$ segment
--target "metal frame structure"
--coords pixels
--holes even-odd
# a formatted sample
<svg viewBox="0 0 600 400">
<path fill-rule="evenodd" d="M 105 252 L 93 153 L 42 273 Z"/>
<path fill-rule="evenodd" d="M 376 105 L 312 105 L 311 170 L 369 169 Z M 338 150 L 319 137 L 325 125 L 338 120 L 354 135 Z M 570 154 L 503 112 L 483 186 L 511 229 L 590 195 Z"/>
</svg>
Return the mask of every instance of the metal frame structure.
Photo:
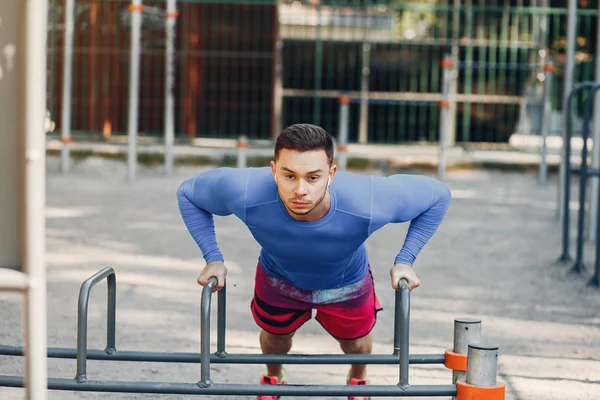
<svg viewBox="0 0 600 400">
<path fill-rule="evenodd" d="M 211 278 L 202 290 L 200 321 L 200 353 L 175 353 L 132 351 L 116 351 L 116 273 L 111 267 L 106 267 L 83 282 L 79 292 L 78 315 L 77 348 L 48 348 L 48 358 L 77 359 L 77 371 L 74 379 L 48 378 L 48 389 L 102 392 L 123 392 L 210 395 L 251 395 L 340 396 L 458 396 L 462 382 L 496 391 L 504 393 L 504 385 L 495 383 L 497 360 L 482 368 L 490 356 L 484 349 L 489 349 L 497 355 L 497 347 L 478 344 L 481 329 L 479 320 L 455 320 L 455 343 L 452 351 L 448 350 L 445 354 L 409 354 L 410 289 L 406 280 L 402 279 L 395 296 L 395 324 L 392 354 L 369 354 L 357 355 L 311 354 L 307 355 L 293 354 L 278 355 L 248 354 L 229 354 L 226 350 L 225 334 L 226 322 L 226 286 L 218 292 L 217 321 L 217 351 L 211 354 L 210 341 L 210 328 L 213 288 L 217 282 L 216 278 Z M 362 386 L 340 385 L 285 385 L 229 384 L 215 383 L 211 378 L 211 364 L 262 364 L 267 363 L 302 364 L 397 364 L 399 368 L 399 381 L 397 385 L 370 385 Z M 88 380 L 86 367 L 87 359 L 120 361 L 200 363 L 200 380 L 196 383 L 179 383 Z M 105 279 L 107 280 L 107 347 L 103 350 L 91 350 L 87 348 L 87 321 L 90 291 L 93 287 Z M 462 381 L 460 375 L 454 374 L 452 385 L 409 385 L 409 364 L 442 364 L 454 371 L 467 373 Z M 23 377 L 0 375 L 0 386 L 23 387 Z M 25 353 L 21 347 L 9 346 L 0 346 L 0 355 L 21 356 Z M 467 360 L 470 352 L 478 352 L 482 354 L 479 360 Z M 477 368 L 468 369 L 468 362 L 476 362 Z M 477 384 L 480 380 L 486 384 Z"/>
<path fill-rule="evenodd" d="M 15 0 L 1 2 L 0 7 L 1 24 L 0 29 L 0 43 L 5 51 L 10 48 L 14 58 L 5 63 L 2 57 L 2 73 L 0 77 L 0 95 L 2 99 L 2 119 L 5 129 L 3 133 L 0 147 L 7 152 L 0 156 L 0 205 L 0 291 L 19 291 L 24 297 L 25 374 L 23 385 L 26 389 L 26 399 L 46 400 L 46 284 L 45 261 L 45 139 L 44 127 L 46 107 L 46 52 L 47 0 Z"/>
<path fill-rule="evenodd" d="M 566 126 L 564 148 L 565 182 L 562 195 L 564 199 L 562 213 L 563 232 L 562 241 L 562 253 L 558 261 L 566 263 L 572 260 L 569 253 L 570 237 L 570 210 L 569 205 L 570 199 L 571 176 L 575 171 L 580 174 L 578 222 L 576 248 L 576 258 L 570 272 L 581 274 L 586 270 L 583 261 L 584 242 L 585 208 L 588 178 L 600 178 L 600 169 L 588 166 L 588 141 L 590 134 L 590 124 L 592 109 L 596 95 L 600 90 L 600 82 L 583 82 L 574 87 L 567 96 L 566 107 Z M 582 147 L 580 167 L 571 167 L 571 139 L 573 134 L 572 121 L 572 103 L 574 98 L 585 90 L 589 92 L 584 107 L 584 116 L 582 136 L 583 147 Z M 596 235 L 596 249 L 595 272 L 589 283 L 590 286 L 600 287 L 600 236 L 597 230 Z M 600 207 L 600 203 L 590 205 L 592 207 Z M 596 223 L 596 229 L 600 229 L 600 224 Z M 595 145 L 595 152 L 600 151 Z M 600 215 L 597 211 L 596 216 Z"/>
</svg>

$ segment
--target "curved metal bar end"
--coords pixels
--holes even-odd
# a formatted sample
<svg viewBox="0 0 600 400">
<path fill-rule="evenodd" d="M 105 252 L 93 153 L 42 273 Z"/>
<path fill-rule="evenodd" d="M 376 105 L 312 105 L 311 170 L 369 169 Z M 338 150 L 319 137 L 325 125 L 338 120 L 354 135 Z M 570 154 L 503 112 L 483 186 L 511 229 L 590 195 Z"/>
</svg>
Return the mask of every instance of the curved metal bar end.
<svg viewBox="0 0 600 400">
<path fill-rule="evenodd" d="M 214 277 L 209 278 L 206 284 L 203 288 L 203 293 L 208 290 L 209 290 L 211 293 L 214 287 L 218 282 L 217 278 L 213 276 Z"/>
<path fill-rule="evenodd" d="M 399 290 L 403 290 L 402 289 L 405 285 L 408 290 L 409 287 L 408 282 L 405 278 L 401 278 L 398 283 Z"/>
</svg>

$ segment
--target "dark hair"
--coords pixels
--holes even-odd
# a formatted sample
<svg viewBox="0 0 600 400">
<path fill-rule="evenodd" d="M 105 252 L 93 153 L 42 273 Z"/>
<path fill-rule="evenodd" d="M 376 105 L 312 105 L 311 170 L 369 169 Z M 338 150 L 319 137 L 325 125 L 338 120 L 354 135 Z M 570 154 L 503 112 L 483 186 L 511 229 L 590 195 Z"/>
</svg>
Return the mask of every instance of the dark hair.
<svg viewBox="0 0 600 400">
<path fill-rule="evenodd" d="M 295 124 L 286 128 L 278 135 L 274 150 L 275 160 L 277 160 L 280 150 L 285 149 L 300 151 L 310 151 L 323 149 L 326 153 L 329 165 L 332 165 L 334 152 L 334 146 L 332 136 L 325 130 L 318 126 L 310 124 Z"/>
</svg>

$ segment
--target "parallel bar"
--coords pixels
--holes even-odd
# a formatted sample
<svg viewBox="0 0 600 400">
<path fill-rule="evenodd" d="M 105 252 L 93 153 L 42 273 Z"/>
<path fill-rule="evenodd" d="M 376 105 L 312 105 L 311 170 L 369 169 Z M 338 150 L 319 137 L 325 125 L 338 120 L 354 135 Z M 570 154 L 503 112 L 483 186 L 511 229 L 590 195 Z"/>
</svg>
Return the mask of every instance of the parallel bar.
<svg viewBox="0 0 600 400">
<path fill-rule="evenodd" d="M 72 380 L 66 379 L 50 378 L 47 383 L 50 390 L 60 390 L 96 392 L 107 392 L 198 395 L 228 395 L 232 396 L 253 395 L 292 396 L 352 396 L 407 397 L 455 396 L 457 391 L 455 385 L 416 385 L 403 389 L 395 385 L 271 385 L 249 384 L 216 384 L 209 387 L 200 387 L 199 384 L 191 383 L 134 382 L 128 381 L 89 381 L 79 384 Z M 0 375 L 0 386 L 15 387 L 23 387 L 23 378 L 19 376 L 10 376 Z"/>
<path fill-rule="evenodd" d="M 216 364 L 291 364 L 314 365 L 335 365 L 358 364 L 383 365 L 398 365 L 398 353 L 394 354 L 322 354 L 289 354 L 285 355 L 271 354 L 228 354 L 223 357 L 216 354 L 210 354 L 210 362 Z M 200 363 L 200 353 L 177 353 L 130 351 L 116 351 L 110 354 L 98 349 L 87 349 L 87 359 L 91 360 L 135 362 Z M 445 360 L 444 354 L 410 354 L 409 359 L 409 364 L 422 365 L 443 364 Z M 67 359 L 77 359 L 76 349 L 68 348 L 48 347 L 48 358 Z M 0 355 L 7 356 L 24 356 L 23 348 L 19 346 L 8 346 L 0 345 Z"/>
<path fill-rule="evenodd" d="M 226 325 L 226 285 L 218 292 L 218 309 L 217 326 L 218 324 L 217 333 L 217 351 L 216 356 L 223 357 L 227 355 L 225 347 L 226 345 L 225 339 Z"/>
<path fill-rule="evenodd" d="M 107 316 L 107 345 L 105 352 L 110 354 L 116 351 L 115 342 L 116 300 L 116 282 L 115 273 L 113 269 L 109 267 L 105 267 L 82 283 L 80 290 L 78 302 L 77 348 L 76 352 L 77 366 L 76 381 L 80 383 L 87 380 L 86 372 L 87 348 L 87 335 L 88 307 L 90 292 L 94 286 L 105 278 L 107 279 L 108 302 Z"/>
<path fill-rule="evenodd" d="M 211 277 L 203 288 L 201 298 L 201 310 L 200 323 L 201 336 L 200 340 L 201 350 L 200 356 L 201 364 L 201 381 L 197 384 L 203 387 L 208 387 L 213 386 L 213 382 L 210 379 L 210 313 L 213 287 L 218 283 L 217 278 Z"/>
<path fill-rule="evenodd" d="M 399 283 L 399 290 L 395 296 L 400 297 L 399 303 L 401 310 L 400 319 L 395 321 L 399 326 L 400 345 L 399 360 L 399 386 L 402 388 L 408 388 L 409 382 L 409 338 L 410 316 L 410 290 L 406 279 L 401 279 Z"/>
</svg>

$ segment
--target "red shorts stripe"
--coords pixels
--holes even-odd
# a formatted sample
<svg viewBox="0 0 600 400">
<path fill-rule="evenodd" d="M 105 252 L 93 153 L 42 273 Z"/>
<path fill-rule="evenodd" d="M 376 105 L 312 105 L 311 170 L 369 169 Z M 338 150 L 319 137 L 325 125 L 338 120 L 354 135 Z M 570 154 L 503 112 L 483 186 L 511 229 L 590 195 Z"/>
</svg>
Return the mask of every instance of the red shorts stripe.
<svg viewBox="0 0 600 400">
<path fill-rule="evenodd" d="M 327 297 L 327 294 L 311 292 L 299 289 L 290 284 L 268 275 L 258 263 L 256 271 L 255 284 L 255 294 L 251 304 L 251 310 L 255 321 L 259 327 L 273 334 L 289 334 L 294 332 L 312 317 L 312 309 L 317 311 L 315 319 L 322 325 L 327 332 L 337 339 L 356 339 L 367 335 L 375 325 L 377 312 L 382 309 L 375 292 L 372 275 L 370 268 L 362 280 L 352 285 L 349 295 L 345 298 L 336 302 L 316 303 L 311 299 Z"/>
</svg>

